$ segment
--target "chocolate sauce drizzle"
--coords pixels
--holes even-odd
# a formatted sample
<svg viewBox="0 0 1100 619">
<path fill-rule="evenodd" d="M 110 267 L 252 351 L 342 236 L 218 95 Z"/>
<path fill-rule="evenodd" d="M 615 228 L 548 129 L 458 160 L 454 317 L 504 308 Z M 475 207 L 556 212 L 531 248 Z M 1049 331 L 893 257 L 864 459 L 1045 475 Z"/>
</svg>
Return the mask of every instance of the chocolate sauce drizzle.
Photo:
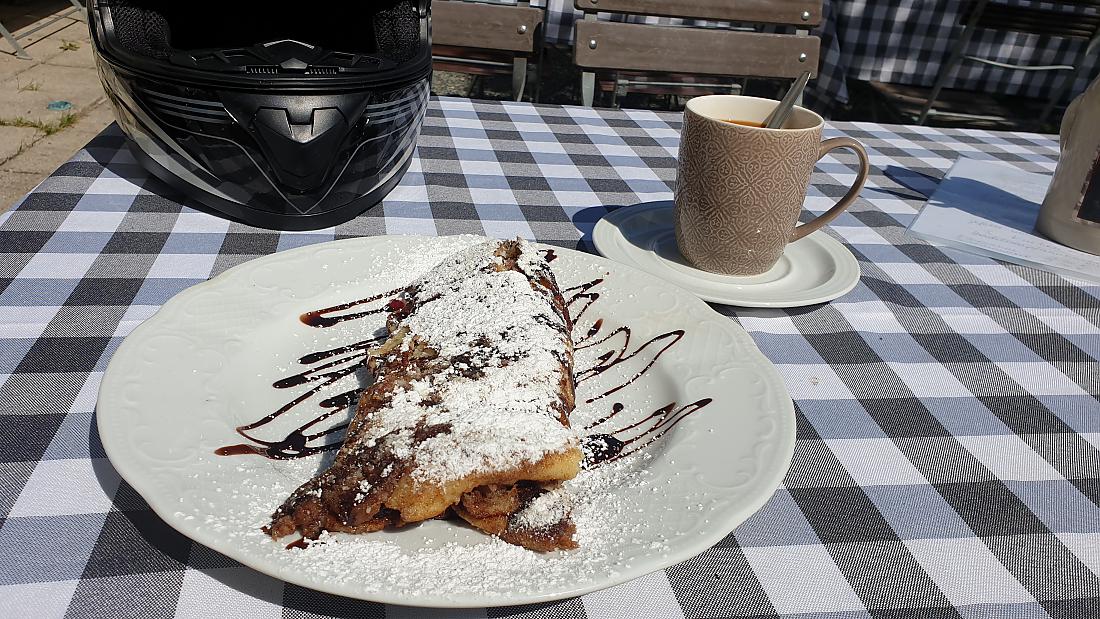
<svg viewBox="0 0 1100 619">
<path fill-rule="evenodd" d="M 704 398 L 689 404 L 678 406 L 676 402 L 669 403 L 639 421 L 605 433 L 587 434 L 582 443 L 582 450 L 584 454 L 583 467 L 587 469 L 634 454 L 659 440 L 681 421 L 711 403 L 712 398 Z M 624 404 L 616 403 L 608 415 L 586 426 L 584 430 L 593 430 L 613 419 L 624 410 Z M 626 449 L 639 441 L 643 441 L 631 449 Z"/>
<path fill-rule="evenodd" d="M 630 351 L 631 330 L 629 326 L 621 326 L 602 338 L 584 342 L 575 348 L 582 349 L 606 343 L 622 333 L 623 343 L 618 348 L 607 351 L 598 357 L 596 365 L 576 372 L 576 381 L 578 385 L 636 357 L 651 346 L 657 349 L 648 364 L 624 382 L 586 400 L 585 403 L 591 403 L 610 395 L 630 385 L 647 372 L 662 354 L 678 342 L 686 333 L 682 330 L 671 331 L 653 337 L 634 350 Z"/>
<path fill-rule="evenodd" d="M 261 428 L 309 399 L 330 385 L 359 371 L 367 362 L 369 349 L 382 342 L 383 337 L 376 337 L 338 348 L 310 353 L 298 359 L 298 364 L 315 366 L 304 371 L 273 383 L 273 387 L 280 389 L 315 383 L 312 387 L 275 411 L 256 421 L 236 428 L 237 433 L 256 444 L 241 444 L 225 446 L 214 451 L 218 455 L 233 455 L 258 454 L 273 459 L 289 459 L 303 457 L 340 448 L 341 440 L 318 444 L 310 444 L 342 431 L 347 427 L 346 423 L 310 433 L 311 428 L 331 417 L 346 410 L 348 406 L 357 401 L 362 389 L 358 388 L 342 392 L 318 402 L 322 412 L 304 424 L 293 430 L 280 440 L 266 441 L 251 435 L 249 431 Z"/>
<path fill-rule="evenodd" d="M 283 389 L 310 384 L 310 388 L 270 414 L 235 430 L 251 443 L 224 446 L 214 451 L 218 455 L 259 455 L 274 459 L 293 459 L 338 449 L 342 443 L 342 433 L 349 424 L 343 423 L 319 431 L 313 428 L 357 402 L 362 389 L 356 388 L 325 398 L 317 404 L 322 410 L 307 422 L 291 431 L 282 439 L 267 441 L 256 437 L 252 433 L 291 411 L 334 383 L 365 369 L 370 349 L 383 342 L 387 335 L 382 334 L 348 345 L 306 354 L 296 361 L 307 369 L 272 383 L 274 388 Z M 584 430 L 605 430 L 587 435 L 583 441 L 584 469 L 632 455 L 659 440 L 681 421 L 711 403 L 711 398 L 706 398 L 681 406 L 673 401 L 634 423 L 613 429 L 603 429 L 625 409 L 622 403 L 614 403 L 610 413 L 586 426 Z M 649 361 L 639 370 L 618 384 L 586 400 L 589 404 L 618 392 L 641 378 L 657 361 L 659 357 L 683 338 L 684 330 L 673 330 L 653 337 L 631 350 L 631 327 L 623 325 L 602 336 L 603 318 L 598 318 L 581 337 L 574 337 L 575 349 L 580 350 L 616 341 L 615 347 L 597 357 L 593 366 L 576 370 L 576 384 L 581 384 L 633 359 L 650 355 Z M 394 300 L 370 309 L 345 313 L 351 309 L 397 295 L 403 289 L 396 289 L 351 302 L 308 312 L 299 316 L 302 323 L 317 328 L 327 328 L 346 321 L 359 319 L 393 309 Z M 575 326 L 601 295 L 595 290 L 605 280 L 598 278 L 562 291 L 572 322 Z M 552 249 L 544 252 L 548 263 L 557 257 Z"/>
<path fill-rule="evenodd" d="M 355 301 L 304 313 L 300 317 L 300 321 L 309 326 L 317 328 L 327 328 L 344 321 L 357 319 L 386 311 L 389 307 L 385 305 L 374 309 L 335 316 L 329 315 L 338 312 L 342 312 L 354 307 L 378 301 L 384 298 L 392 297 L 403 289 L 399 288 Z"/>
</svg>

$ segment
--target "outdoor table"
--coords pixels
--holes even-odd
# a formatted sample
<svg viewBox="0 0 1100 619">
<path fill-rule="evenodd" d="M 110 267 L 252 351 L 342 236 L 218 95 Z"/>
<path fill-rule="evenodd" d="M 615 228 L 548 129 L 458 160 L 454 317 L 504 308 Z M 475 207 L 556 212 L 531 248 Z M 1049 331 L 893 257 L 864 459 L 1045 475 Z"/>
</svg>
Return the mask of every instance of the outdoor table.
<svg viewBox="0 0 1100 619">
<path fill-rule="evenodd" d="M 1100 617 L 1100 371 L 1100 288 L 926 243 L 907 233 L 906 226 L 957 156 L 1002 161 L 1028 171 L 1049 172 L 1056 166 L 1057 144 L 1050 136 L 835 122 L 825 135 L 847 134 L 865 143 L 873 171 L 859 202 L 824 230 L 851 248 L 863 272 L 856 289 L 831 303 L 792 310 L 713 308 L 744 327 L 780 371 L 795 402 L 798 433 L 792 468 L 770 502 L 720 543 L 694 559 L 611 589 L 556 603 L 462 612 L 461 616 L 591 617 L 749 616 Z M 249 259 L 306 244 L 360 235 L 477 233 L 590 250 L 593 223 L 608 210 L 672 197 L 681 114 L 433 98 L 412 167 L 383 204 L 334 229 L 286 234 L 248 227 L 191 208 L 135 164 L 117 127 L 110 127 L 43 182 L 0 220 L 0 617 L 411 616 L 415 611 L 317 593 L 261 575 L 177 534 L 157 518 L 105 458 L 96 425 L 96 394 L 105 366 L 123 337 L 176 293 Z M 806 208 L 818 214 L 847 189 L 857 171 L 855 158 L 838 153 L 824 158 L 813 177 Z"/>
</svg>

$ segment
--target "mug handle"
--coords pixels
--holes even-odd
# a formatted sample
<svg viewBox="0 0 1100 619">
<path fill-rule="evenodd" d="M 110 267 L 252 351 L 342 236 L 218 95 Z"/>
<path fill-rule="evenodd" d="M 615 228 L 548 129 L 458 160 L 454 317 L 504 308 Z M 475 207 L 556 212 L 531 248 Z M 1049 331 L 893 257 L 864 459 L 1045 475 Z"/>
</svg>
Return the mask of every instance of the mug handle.
<svg viewBox="0 0 1100 619">
<path fill-rule="evenodd" d="M 817 230 L 833 219 L 846 209 L 856 198 L 863 187 L 869 174 L 869 164 L 866 152 L 861 144 L 851 137 L 843 136 L 826 140 L 820 145 L 819 160 L 831 151 L 840 148 L 848 148 L 854 151 L 859 159 L 860 167 L 856 181 L 844 196 L 830 209 L 809 222 L 795 227 L 788 242 L 793 242 Z"/>
</svg>

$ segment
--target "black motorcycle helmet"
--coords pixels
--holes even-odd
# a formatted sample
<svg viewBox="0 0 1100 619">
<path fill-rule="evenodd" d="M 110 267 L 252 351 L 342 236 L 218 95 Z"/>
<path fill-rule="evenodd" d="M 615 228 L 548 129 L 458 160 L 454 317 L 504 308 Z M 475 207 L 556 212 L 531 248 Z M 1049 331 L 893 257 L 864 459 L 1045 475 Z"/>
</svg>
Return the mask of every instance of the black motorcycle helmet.
<svg viewBox="0 0 1100 619">
<path fill-rule="evenodd" d="M 428 100 L 431 72 L 430 0 L 379 0 L 372 2 L 313 2 L 290 11 L 268 3 L 236 1 L 90 0 L 89 22 L 101 79 L 137 158 L 151 173 L 210 208 L 252 225 L 285 230 L 310 230 L 345 222 L 377 203 L 397 184 L 410 162 Z"/>
</svg>

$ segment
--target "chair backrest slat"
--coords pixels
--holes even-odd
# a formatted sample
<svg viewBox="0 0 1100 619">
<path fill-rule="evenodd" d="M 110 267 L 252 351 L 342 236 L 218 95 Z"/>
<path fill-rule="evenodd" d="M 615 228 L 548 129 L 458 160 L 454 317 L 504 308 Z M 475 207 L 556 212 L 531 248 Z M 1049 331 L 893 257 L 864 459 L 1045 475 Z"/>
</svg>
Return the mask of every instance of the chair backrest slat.
<svg viewBox="0 0 1100 619">
<path fill-rule="evenodd" d="M 822 0 L 575 0 L 576 9 L 589 12 L 604 12 L 694 19 L 793 25 L 810 27 L 821 23 Z"/>
<path fill-rule="evenodd" d="M 543 13 L 541 9 L 524 6 L 486 4 L 457 1 L 437 1 L 432 4 L 432 36 L 434 44 L 440 45 L 530 53 L 535 50 L 535 35 L 537 27 L 542 21 Z"/>
<path fill-rule="evenodd" d="M 794 78 L 807 71 L 816 76 L 820 50 L 820 38 L 808 34 L 809 29 L 821 21 L 823 0 L 574 0 L 574 6 L 585 13 L 585 19 L 575 22 L 574 62 L 585 71 L 582 77 L 582 95 L 585 105 L 591 105 L 594 98 L 596 72 L 639 72 L 664 75 L 667 80 L 689 75 L 733 77 Z M 673 23 L 641 24 L 593 19 L 597 13 L 678 18 L 687 21 L 683 27 Z M 748 24 L 774 24 L 788 27 L 779 33 L 746 32 L 744 28 L 711 27 L 698 21 L 712 21 Z M 620 86 L 634 82 L 617 78 L 614 92 L 618 95 Z"/>
<path fill-rule="evenodd" d="M 815 76 L 820 44 L 818 37 L 715 30 L 711 29 L 665 27 L 607 22 L 584 21 L 576 23 L 578 39 L 584 41 L 597 41 L 597 46 L 579 45 L 575 48 L 575 61 L 581 67 L 676 73 L 759 77 L 794 78 L 807 69 Z"/>
<path fill-rule="evenodd" d="M 1095 35 L 1100 27 L 1100 14 L 1087 14 L 1043 7 L 1014 6 L 991 2 L 987 4 L 983 13 L 977 23 L 977 27 L 1002 31 L 1019 32 L 1046 36 L 1090 39 Z M 967 21 L 975 5 L 971 3 L 960 19 L 963 24 Z M 1072 4 L 1078 6 L 1100 6 L 1100 2 L 1077 2 Z"/>
</svg>

